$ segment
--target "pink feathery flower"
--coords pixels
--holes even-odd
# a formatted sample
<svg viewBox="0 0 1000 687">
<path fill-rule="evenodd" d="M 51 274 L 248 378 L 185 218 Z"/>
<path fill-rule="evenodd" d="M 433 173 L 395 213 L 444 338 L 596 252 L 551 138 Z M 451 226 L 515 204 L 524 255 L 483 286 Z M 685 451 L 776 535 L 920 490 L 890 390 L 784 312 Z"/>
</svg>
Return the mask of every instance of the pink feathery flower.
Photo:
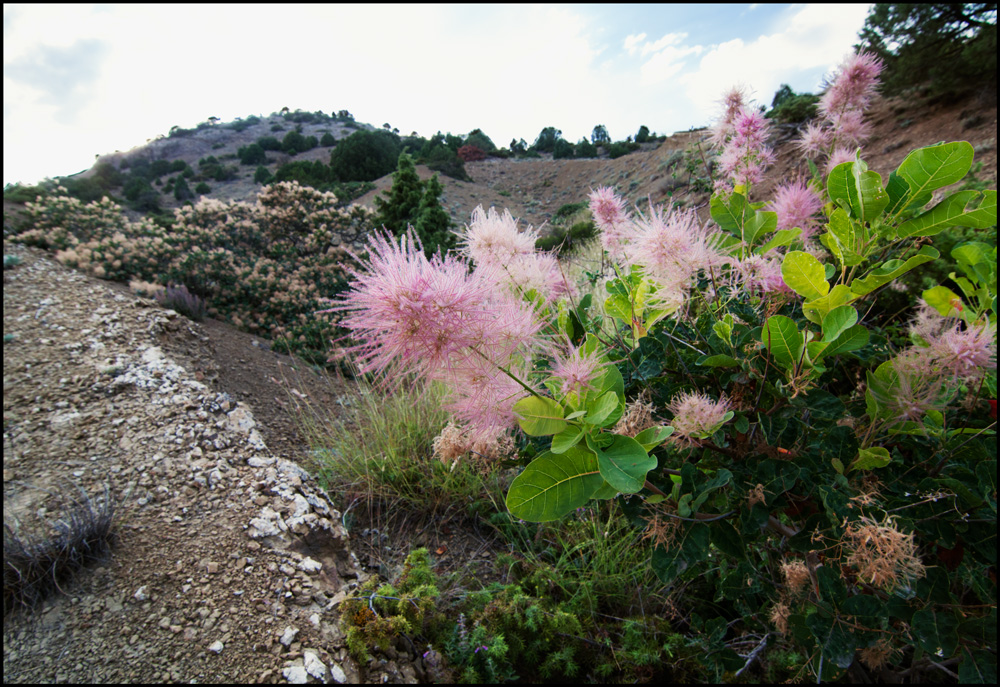
<svg viewBox="0 0 1000 687">
<path fill-rule="evenodd" d="M 733 263 L 730 277 L 734 286 L 738 287 L 748 293 L 758 293 L 762 294 L 775 293 L 784 293 L 791 294 L 792 290 L 784 282 L 781 271 L 781 260 L 766 258 L 760 255 L 752 255 Z"/>
<path fill-rule="evenodd" d="M 929 410 L 944 410 L 950 397 L 948 381 L 940 366 L 936 364 L 935 355 L 928 349 L 915 346 L 907 349 L 893 360 L 892 366 L 896 376 L 895 384 L 892 385 L 892 392 L 888 397 L 875 387 L 871 391 L 880 404 L 892 410 L 894 418 L 900 421 L 920 421 Z"/>
<path fill-rule="evenodd" d="M 939 364 L 957 378 L 967 378 L 974 377 L 987 369 L 996 369 L 996 328 L 994 324 L 976 324 L 963 327 L 957 322 L 955 326 L 944 329 L 940 334 L 929 339 L 929 347 Z"/>
<path fill-rule="evenodd" d="M 509 264 L 515 257 L 534 254 L 538 233 L 529 226 L 525 231 L 518 231 L 516 220 L 506 208 L 501 216 L 493 206 L 486 212 L 480 204 L 473 212 L 471 224 L 467 226 L 465 234 L 460 236 L 462 241 L 459 251 L 476 262 L 477 266 L 500 266 Z"/>
<path fill-rule="evenodd" d="M 361 372 L 379 372 L 400 369 L 428 376 L 447 364 L 450 358 L 463 349 L 481 343 L 483 329 L 494 318 L 487 303 L 494 288 L 490 283 L 468 272 L 466 265 L 450 257 L 427 259 L 419 242 L 412 235 L 402 236 L 398 243 L 389 234 L 377 232 L 368 240 L 368 257 L 363 259 L 354 256 L 360 267 L 347 267 L 353 279 L 350 290 L 331 308 L 322 312 L 345 312 L 341 323 L 359 343 L 347 349 L 357 359 Z"/>
<path fill-rule="evenodd" d="M 823 200 L 808 183 L 799 179 L 791 182 L 780 184 L 777 188 L 769 209 L 777 213 L 778 217 L 777 230 L 799 227 L 803 230 L 801 237 L 804 242 L 815 232 L 817 225 L 814 216 L 823 208 Z"/>
<path fill-rule="evenodd" d="M 710 145 L 717 148 L 724 146 L 734 131 L 734 123 L 738 113 L 744 108 L 746 97 L 746 87 L 737 85 L 725 93 L 721 101 L 723 112 L 719 119 L 711 128 Z"/>
<path fill-rule="evenodd" d="M 864 120 L 864 114 L 862 110 L 848 110 L 832 115 L 830 120 L 832 124 L 834 134 L 839 145 L 857 147 L 866 141 L 870 134 L 870 127 Z"/>
<path fill-rule="evenodd" d="M 825 117 L 849 109 L 865 110 L 877 87 L 879 76 L 885 67 L 883 63 L 876 55 L 866 52 L 851 54 L 840 66 L 819 103 L 819 110 Z"/>
<path fill-rule="evenodd" d="M 641 266 L 660 289 L 660 297 L 670 299 L 667 294 L 680 291 L 674 295 L 682 298 L 689 287 L 691 278 L 701 269 L 717 268 L 729 261 L 729 257 L 716 249 L 714 239 L 716 235 L 700 222 L 695 211 L 672 208 L 665 210 L 652 207 L 647 216 L 641 216 L 635 223 L 635 236 L 626 249 L 626 260 L 628 264 Z"/>
<path fill-rule="evenodd" d="M 765 145 L 770 122 L 758 110 L 751 108 L 743 108 L 737 115 L 734 121 L 734 133 L 727 143 L 720 158 L 720 176 L 727 190 L 731 190 L 733 186 L 742 186 L 747 189 L 760 180 L 766 167 L 774 161 L 775 157 L 773 151 Z"/>
<path fill-rule="evenodd" d="M 695 440 L 709 438 L 727 421 L 730 410 L 729 401 L 723 397 L 715 402 L 707 395 L 696 392 L 682 392 L 671 400 L 667 407 L 674 415 L 671 425 L 675 430 L 670 440 L 683 445 L 693 445 Z"/>
<path fill-rule="evenodd" d="M 465 424 L 470 436 L 478 440 L 493 439 L 517 427 L 517 419 L 512 407 L 516 402 L 529 394 L 525 388 L 491 361 L 477 355 L 470 355 L 451 367 L 445 379 L 449 392 L 445 408 L 457 419 Z M 512 364 L 506 370 L 523 380 L 527 378 L 525 367 L 520 364 Z"/>
<path fill-rule="evenodd" d="M 592 383 L 601 374 L 602 368 L 609 364 L 601 360 L 601 352 L 597 351 L 590 355 L 586 354 L 581 347 L 571 347 L 567 353 L 557 354 L 551 373 L 554 378 L 562 380 L 561 392 L 564 396 L 570 393 L 582 394 L 583 390 L 594 388 Z"/>
<path fill-rule="evenodd" d="M 797 141 L 796 145 L 803 153 L 807 158 L 811 159 L 826 154 L 832 142 L 830 130 L 824 127 L 821 123 L 815 122 L 810 122 Z"/>
<path fill-rule="evenodd" d="M 619 257 L 628 238 L 628 232 L 632 219 L 625 207 L 625 201 L 610 187 L 604 186 L 590 192 L 589 199 L 589 207 L 596 223 L 601 232 L 602 247 L 614 258 Z"/>
<path fill-rule="evenodd" d="M 502 280 L 512 285 L 521 293 L 526 294 L 533 290 L 545 303 L 549 304 L 575 292 L 575 286 L 569 283 L 561 271 L 556 257 L 549 253 L 534 253 L 527 256 L 522 256 L 493 273 L 503 275 Z"/>
</svg>

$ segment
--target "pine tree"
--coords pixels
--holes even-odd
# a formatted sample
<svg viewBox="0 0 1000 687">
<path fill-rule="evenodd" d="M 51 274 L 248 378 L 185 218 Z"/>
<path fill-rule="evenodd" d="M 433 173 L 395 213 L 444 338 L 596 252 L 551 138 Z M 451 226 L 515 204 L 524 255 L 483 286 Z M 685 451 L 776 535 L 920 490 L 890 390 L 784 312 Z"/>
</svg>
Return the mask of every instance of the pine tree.
<svg viewBox="0 0 1000 687">
<path fill-rule="evenodd" d="M 186 181 L 183 176 L 180 176 L 175 180 L 173 193 L 176 200 L 183 201 L 193 198 L 194 194 L 190 189 Z"/>
<path fill-rule="evenodd" d="M 455 246 L 455 236 L 451 231 L 451 219 L 440 203 L 440 197 L 443 192 L 443 188 L 436 174 L 424 184 L 424 192 L 421 198 L 417 218 L 415 224 L 415 229 L 425 249 L 425 254 L 429 257 L 440 250 L 443 254 Z"/>
<path fill-rule="evenodd" d="M 408 226 L 416 223 L 425 187 L 417 174 L 412 157 L 406 153 L 400 153 L 397 164 L 397 170 L 393 175 L 393 184 L 389 191 L 375 197 L 374 202 L 378 214 L 376 225 L 383 225 L 397 237 L 405 233 Z"/>
</svg>

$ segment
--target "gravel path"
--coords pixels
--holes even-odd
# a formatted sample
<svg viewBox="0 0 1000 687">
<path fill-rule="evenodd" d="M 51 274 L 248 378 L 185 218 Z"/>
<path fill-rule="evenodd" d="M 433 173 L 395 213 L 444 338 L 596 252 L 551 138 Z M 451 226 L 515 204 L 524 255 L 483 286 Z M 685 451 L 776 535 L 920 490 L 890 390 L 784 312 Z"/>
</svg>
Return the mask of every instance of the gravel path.
<svg viewBox="0 0 1000 687">
<path fill-rule="evenodd" d="M 366 575 L 353 554 L 338 512 L 305 471 L 267 448 L 271 438 L 290 454 L 288 436 L 259 426 L 247 402 L 271 409 L 270 398 L 254 399 L 218 388 L 233 376 L 233 368 L 207 359 L 212 343 L 204 327 L 111 285 L 65 268 L 35 249 L 5 243 L 4 254 L 20 256 L 22 264 L 4 273 L 4 521 L 23 537 L 46 536 L 74 499 L 99 501 L 108 489 L 119 511 L 119 542 L 105 561 L 90 565 L 32 611 L 14 611 L 4 621 L 4 682 L 358 682 L 361 678 L 381 682 L 415 682 L 421 666 L 408 663 L 359 668 L 347 654 L 337 622 L 337 605 Z M 281 382 L 258 373 L 257 384 Z M 247 345 L 246 366 L 256 349 Z M 258 354 L 275 357 L 263 347 Z"/>
</svg>

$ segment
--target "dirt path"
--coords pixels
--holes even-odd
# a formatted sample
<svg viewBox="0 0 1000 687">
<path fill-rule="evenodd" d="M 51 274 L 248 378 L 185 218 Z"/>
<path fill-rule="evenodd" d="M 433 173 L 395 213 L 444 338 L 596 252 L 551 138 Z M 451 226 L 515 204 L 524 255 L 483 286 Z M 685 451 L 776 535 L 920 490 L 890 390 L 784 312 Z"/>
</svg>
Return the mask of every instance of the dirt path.
<svg viewBox="0 0 1000 687">
<path fill-rule="evenodd" d="M 374 670 L 359 668 L 347 654 L 337 622 L 337 603 L 367 574 L 359 565 L 334 505 L 293 461 L 304 453 L 288 400 L 298 394 L 323 404 L 335 401 L 338 388 L 250 336 L 218 323 L 196 324 L 113 285 L 67 269 L 35 249 L 5 244 L 4 255 L 18 255 L 24 262 L 4 275 L 4 518 L 27 537 L 65 516 L 69 501 L 84 494 L 98 503 L 107 486 L 121 513 L 120 542 L 104 562 L 89 566 L 32 612 L 13 612 L 4 621 L 4 680 L 11 682 L 299 682 L 416 681 L 420 667 L 403 661 Z"/>
</svg>

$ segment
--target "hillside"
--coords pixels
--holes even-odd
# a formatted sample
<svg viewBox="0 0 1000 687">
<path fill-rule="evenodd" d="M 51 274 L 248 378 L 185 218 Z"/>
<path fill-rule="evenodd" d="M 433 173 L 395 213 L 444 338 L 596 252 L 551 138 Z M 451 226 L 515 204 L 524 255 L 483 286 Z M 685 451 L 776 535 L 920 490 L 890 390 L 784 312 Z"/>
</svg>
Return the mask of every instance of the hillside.
<svg viewBox="0 0 1000 687">
<path fill-rule="evenodd" d="M 564 204 L 583 201 L 591 189 L 603 185 L 614 186 L 633 203 L 664 203 L 668 198 L 696 207 L 706 207 L 709 193 L 695 189 L 687 161 L 694 158 L 694 176 L 705 176 L 699 150 L 708 153 L 705 129 L 674 133 L 658 144 L 643 144 L 642 149 L 618 158 L 571 159 L 495 157 L 465 164 L 471 183 L 438 174 L 444 186 L 442 204 L 457 227 L 467 222 L 476 205 L 505 207 L 525 222 L 539 228 Z M 886 176 L 913 148 L 942 141 L 967 140 L 975 147 L 977 162 L 983 162 L 977 178 L 991 186 L 996 186 L 996 104 L 983 104 L 974 99 L 956 102 L 937 102 L 895 98 L 878 100 L 867 115 L 874 132 L 863 153 L 870 167 Z M 110 163 L 119 169 L 136 160 L 182 161 L 197 169 L 199 161 L 210 155 L 237 169 L 236 179 L 210 183 L 211 191 L 203 195 L 225 201 L 254 199 L 261 186 L 253 181 L 255 166 L 240 166 L 236 151 L 266 135 L 280 138 L 300 126 L 302 135 L 319 137 L 328 132 L 338 141 L 359 129 L 376 130 L 372 125 L 328 118 L 324 121 L 293 121 L 311 114 L 298 112 L 271 115 L 251 124 L 238 122 L 203 125 L 187 134 L 153 140 L 130 151 L 110 153 L 99 158 L 92 169 L 77 176 L 82 179 L 93 177 L 100 163 Z M 772 143 L 778 158 L 755 191 L 755 198 L 767 198 L 777 182 L 809 173 L 793 144 L 799 125 L 779 125 L 773 128 Z M 292 156 L 279 151 L 267 152 L 267 169 L 272 173 L 288 161 L 329 162 L 331 148 L 321 146 Z M 375 196 L 392 186 L 391 174 L 375 180 L 375 188 L 354 201 L 372 208 Z M 161 206 L 167 210 L 182 205 L 169 193 L 160 194 Z M 423 180 L 435 173 L 422 164 L 416 167 Z"/>
</svg>

